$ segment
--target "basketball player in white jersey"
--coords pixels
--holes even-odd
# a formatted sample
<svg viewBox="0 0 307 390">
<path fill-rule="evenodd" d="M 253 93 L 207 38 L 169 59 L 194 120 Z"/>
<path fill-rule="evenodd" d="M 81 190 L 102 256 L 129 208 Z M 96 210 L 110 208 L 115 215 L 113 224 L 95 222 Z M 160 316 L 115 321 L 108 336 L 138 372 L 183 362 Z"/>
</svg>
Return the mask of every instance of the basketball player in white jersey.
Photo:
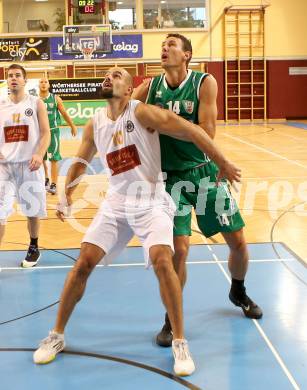
<svg viewBox="0 0 307 390">
<path fill-rule="evenodd" d="M 232 181 L 240 181 L 240 170 L 224 159 L 206 133 L 199 127 L 166 110 L 144 104 L 136 100 L 130 100 L 133 88 L 131 76 L 123 68 L 110 68 L 102 85 L 103 97 L 108 100 L 108 106 L 101 109 L 85 127 L 82 143 L 77 154 L 78 159 L 68 171 L 65 187 L 66 199 L 59 204 L 57 214 L 60 219 L 64 220 L 65 208 L 72 205 L 72 194 L 79 182 L 78 178 L 85 173 L 86 163 L 90 162 L 97 151 L 107 171 L 109 182 L 109 188 L 105 199 L 85 235 L 82 242 L 80 255 L 73 269 L 68 275 L 61 298 L 55 326 L 47 338 L 42 341 L 39 348 L 34 354 L 34 362 L 40 364 L 47 363 L 53 360 L 58 352 L 65 348 L 64 329 L 76 304 L 82 297 L 88 277 L 99 261 L 109 262 L 122 251 L 135 233 L 142 243 L 147 265 L 152 264 L 160 285 L 161 298 L 168 312 L 173 331 L 174 372 L 178 375 L 183 376 L 192 374 L 195 368 L 183 330 L 182 297 L 179 280 L 172 265 L 173 243 L 173 217 L 175 208 L 172 200 L 165 190 L 161 170 L 160 146 L 158 132 L 194 142 L 205 152 L 211 156 L 220 167 L 220 175 Z"/>
<path fill-rule="evenodd" d="M 30 237 L 30 243 L 26 257 L 21 263 L 21 267 L 32 267 L 36 265 L 40 257 L 40 253 L 38 249 L 39 219 L 46 215 L 46 200 L 44 186 L 44 173 L 42 165 L 44 155 L 50 142 L 50 133 L 47 112 L 44 104 L 40 98 L 25 94 L 26 76 L 25 68 L 17 64 L 12 64 L 8 69 L 7 83 L 10 93 L 8 97 L 0 101 L 0 243 L 3 236 L 7 219 L 13 211 L 13 205 L 16 197 L 22 212 L 28 218 L 28 229 Z"/>
</svg>

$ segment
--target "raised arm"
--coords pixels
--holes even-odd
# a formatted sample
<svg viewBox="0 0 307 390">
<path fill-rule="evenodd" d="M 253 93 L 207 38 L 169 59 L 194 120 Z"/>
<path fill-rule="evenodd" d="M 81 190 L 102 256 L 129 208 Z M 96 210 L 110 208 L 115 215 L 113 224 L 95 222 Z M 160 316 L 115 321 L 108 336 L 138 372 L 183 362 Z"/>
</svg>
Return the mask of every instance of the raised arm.
<svg viewBox="0 0 307 390">
<path fill-rule="evenodd" d="M 47 111 L 45 105 L 41 99 L 38 99 L 37 104 L 37 115 L 38 119 L 40 136 L 39 140 L 38 145 L 32 156 L 31 160 L 29 164 L 29 170 L 33 171 L 37 170 L 41 165 L 43 161 L 44 156 L 50 143 L 50 130 Z"/>
<path fill-rule="evenodd" d="M 132 99 L 140 100 L 141 102 L 145 103 L 147 98 L 148 93 L 151 80 L 152 79 L 146 79 L 136 88 L 135 88 L 132 94 Z"/>
<path fill-rule="evenodd" d="M 72 202 L 72 194 L 77 187 L 81 180 L 86 170 L 87 166 L 91 161 L 97 151 L 96 146 L 94 142 L 93 131 L 93 122 L 91 119 L 86 125 L 84 129 L 82 140 L 81 144 L 72 164 L 69 169 L 67 175 L 65 183 L 65 199 L 62 199 L 60 203 L 57 206 L 57 216 L 64 222 L 64 215 L 65 207 L 71 206 Z"/>
<path fill-rule="evenodd" d="M 140 123 L 146 128 L 152 128 L 163 134 L 185 141 L 193 142 L 196 146 L 210 157 L 219 166 L 221 175 L 219 176 L 227 178 L 231 182 L 236 181 L 240 181 L 240 169 L 239 169 L 228 161 L 225 158 L 211 139 L 201 127 L 192 123 L 169 111 L 155 106 L 141 103 L 136 106 L 135 114 Z"/>
</svg>

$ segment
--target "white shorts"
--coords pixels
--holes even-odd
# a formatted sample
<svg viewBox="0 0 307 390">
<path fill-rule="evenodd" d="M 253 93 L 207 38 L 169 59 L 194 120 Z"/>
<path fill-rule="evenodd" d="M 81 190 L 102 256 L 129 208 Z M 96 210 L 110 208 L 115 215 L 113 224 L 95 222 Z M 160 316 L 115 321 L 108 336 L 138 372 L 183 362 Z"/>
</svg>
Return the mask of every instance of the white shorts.
<svg viewBox="0 0 307 390">
<path fill-rule="evenodd" d="M 3 225 L 9 216 L 15 211 L 13 205 L 16 200 L 19 205 L 19 209 L 24 216 L 31 217 L 43 217 L 47 215 L 46 210 L 46 204 L 45 177 L 42 165 L 37 171 L 30 171 L 28 161 L 24 162 L 14 163 L 0 163 L 0 221 Z"/>
<path fill-rule="evenodd" d="M 145 263 L 147 267 L 150 265 L 149 250 L 153 245 L 168 245 L 174 253 L 173 240 L 173 219 L 175 211 L 175 205 L 169 194 L 165 192 L 156 200 L 143 199 L 137 204 L 124 195 L 116 194 L 108 195 L 105 200 L 101 205 L 99 210 L 88 229 L 82 241 L 83 242 L 91 243 L 103 249 L 106 254 L 103 260 L 104 264 L 109 264 L 112 260 L 120 254 L 134 235 L 138 237 L 142 244 L 144 252 Z"/>
</svg>

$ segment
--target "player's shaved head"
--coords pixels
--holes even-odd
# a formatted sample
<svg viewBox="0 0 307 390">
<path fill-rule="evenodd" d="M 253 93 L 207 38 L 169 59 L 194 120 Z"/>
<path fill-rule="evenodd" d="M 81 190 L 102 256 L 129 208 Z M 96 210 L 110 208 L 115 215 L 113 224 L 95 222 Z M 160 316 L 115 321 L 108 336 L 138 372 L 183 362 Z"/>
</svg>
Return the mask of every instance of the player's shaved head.
<svg viewBox="0 0 307 390">
<path fill-rule="evenodd" d="M 128 86 L 132 86 L 133 85 L 133 81 L 132 77 L 127 70 L 121 67 L 111 67 L 107 72 L 107 74 L 112 74 L 117 72 L 117 73 L 121 74 L 123 78 Z"/>
<path fill-rule="evenodd" d="M 121 98 L 128 95 L 131 96 L 133 89 L 133 80 L 131 76 L 124 68 L 118 67 L 111 67 L 106 73 L 105 78 L 102 84 L 102 97 L 106 99 L 117 98 Z"/>
</svg>

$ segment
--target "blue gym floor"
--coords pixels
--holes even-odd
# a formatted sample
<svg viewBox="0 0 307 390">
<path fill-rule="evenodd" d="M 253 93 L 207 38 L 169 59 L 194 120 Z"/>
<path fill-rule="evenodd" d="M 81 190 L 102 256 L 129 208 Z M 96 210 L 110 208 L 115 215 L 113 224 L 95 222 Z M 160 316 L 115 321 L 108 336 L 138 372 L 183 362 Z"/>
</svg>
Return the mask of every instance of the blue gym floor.
<svg viewBox="0 0 307 390">
<path fill-rule="evenodd" d="M 258 321 L 246 319 L 240 310 L 228 301 L 229 284 L 227 266 L 227 247 L 221 244 L 208 246 L 198 245 L 191 247 L 188 268 L 188 281 L 184 294 L 185 328 L 197 370 L 192 376 L 183 379 L 173 376 L 171 350 L 158 347 L 154 342 L 154 336 L 161 327 L 164 312 L 159 295 L 157 282 L 152 270 L 144 270 L 142 249 L 137 247 L 127 248 L 114 265 L 108 267 L 98 266 L 89 280 L 85 296 L 76 308 L 66 330 L 66 351 L 60 354 L 54 362 L 44 366 L 35 366 L 32 361 L 32 354 L 40 339 L 45 338 L 54 323 L 58 300 L 66 275 L 78 254 L 78 250 L 44 250 L 38 267 L 26 270 L 19 268 L 19 264 L 24 255 L 25 251 L 0 251 L 0 285 L 1 291 L 0 314 L 0 367 L 1 389 L 61 390 L 94 389 L 122 390 L 129 389 L 190 389 L 235 390 L 268 389 L 273 390 L 294 389 L 307 389 L 307 269 L 284 244 L 249 244 L 251 262 L 247 279 L 248 294 L 263 308 L 264 318 Z"/>
</svg>

